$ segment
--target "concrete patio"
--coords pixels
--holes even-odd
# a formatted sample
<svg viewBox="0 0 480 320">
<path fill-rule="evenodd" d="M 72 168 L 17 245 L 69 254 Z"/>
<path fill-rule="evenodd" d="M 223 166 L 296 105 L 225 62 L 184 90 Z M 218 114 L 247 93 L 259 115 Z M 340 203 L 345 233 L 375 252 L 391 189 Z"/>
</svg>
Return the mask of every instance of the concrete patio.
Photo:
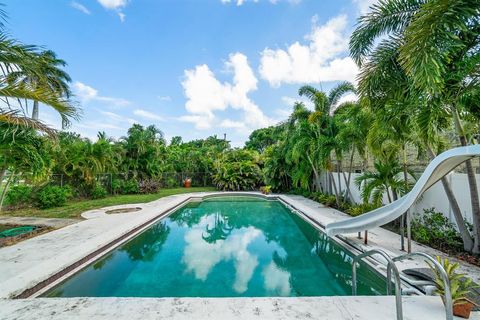
<svg viewBox="0 0 480 320">
<path fill-rule="evenodd" d="M 106 215 L 106 209 L 94 210 L 84 213 L 85 220 L 0 250 L 0 319 L 31 319 L 33 311 L 37 319 L 83 319 L 87 318 L 104 319 L 122 318 L 135 319 L 163 318 L 168 319 L 204 319 L 217 317 L 235 319 L 296 319 L 300 318 L 329 319 L 393 319 L 395 314 L 394 297 L 323 297 L 301 298 L 232 298 L 218 299 L 190 298 L 168 299 L 118 298 L 77 298 L 47 299 L 43 298 L 11 299 L 21 294 L 26 297 L 32 292 L 25 291 L 39 285 L 53 282 L 48 279 L 55 275 L 57 282 L 92 259 L 109 244 L 121 238 L 114 246 L 128 240 L 130 231 L 139 232 L 163 213 L 174 209 L 191 199 L 221 193 L 212 192 L 170 196 L 150 203 L 133 205 L 143 209 L 137 212 Z M 330 222 L 350 218 L 347 215 L 300 196 L 284 195 L 272 195 L 278 197 L 292 207 L 302 212 L 321 226 Z M 443 319 L 445 313 L 440 297 L 414 296 L 403 296 L 405 319 Z M 373 248 L 380 248 L 395 256 L 405 253 L 399 250 L 399 236 L 381 227 L 369 231 L 369 243 L 366 247 L 362 240 L 353 235 L 344 239 L 351 245 L 359 250 L 369 250 Z M 476 281 L 480 281 L 480 269 L 461 261 L 460 271 L 466 273 Z M 399 269 L 426 266 L 420 259 L 413 259 L 398 264 Z M 413 250 L 425 252 L 432 255 L 444 255 L 436 250 L 414 243 Z M 380 260 L 376 267 L 381 271 L 385 270 Z M 480 315 L 475 314 L 472 319 L 480 319 Z M 124 208 L 129 206 L 118 206 L 109 208 Z M 69 271 L 65 275 L 60 273 L 65 270 Z"/>
</svg>

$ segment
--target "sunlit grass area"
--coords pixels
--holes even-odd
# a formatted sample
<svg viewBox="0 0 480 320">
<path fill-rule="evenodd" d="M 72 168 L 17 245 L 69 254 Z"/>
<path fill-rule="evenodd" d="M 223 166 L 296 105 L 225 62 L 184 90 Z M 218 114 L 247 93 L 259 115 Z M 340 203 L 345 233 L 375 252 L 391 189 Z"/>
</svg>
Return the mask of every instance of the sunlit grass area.
<svg viewBox="0 0 480 320">
<path fill-rule="evenodd" d="M 190 188 L 183 188 L 163 189 L 156 193 L 152 194 L 119 195 L 115 196 L 111 196 L 101 199 L 95 199 L 73 200 L 68 202 L 65 206 L 47 209 L 30 208 L 8 211 L 3 211 L 0 216 L 25 216 L 51 218 L 80 218 L 81 213 L 88 210 L 110 206 L 126 204 L 142 203 L 156 200 L 171 195 L 198 192 L 213 191 L 216 189 L 212 187 L 194 187 Z"/>
</svg>

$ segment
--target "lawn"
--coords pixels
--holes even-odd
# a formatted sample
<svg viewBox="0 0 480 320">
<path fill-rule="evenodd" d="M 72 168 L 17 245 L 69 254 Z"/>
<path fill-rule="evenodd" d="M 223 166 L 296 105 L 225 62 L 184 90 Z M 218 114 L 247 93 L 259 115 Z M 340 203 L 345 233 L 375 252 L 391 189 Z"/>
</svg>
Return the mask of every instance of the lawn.
<svg viewBox="0 0 480 320">
<path fill-rule="evenodd" d="M 81 213 L 88 210 L 110 206 L 126 204 L 141 203 L 153 201 L 163 197 L 178 194 L 209 191 L 215 191 L 216 189 L 212 187 L 194 187 L 190 188 L 185 188 L 163 189 L 157 193 L 153 194 L 127 195 L 110 196 L 106 198 L 92 200 L 88 199 L 82 200 L 74 200 L 69 202 L 64 206 L 55 208 L 47 209 L 28 208 L 1 212 L 0 216 L 25 216 L 51 218 L 80 218 Z"/>
</svg>

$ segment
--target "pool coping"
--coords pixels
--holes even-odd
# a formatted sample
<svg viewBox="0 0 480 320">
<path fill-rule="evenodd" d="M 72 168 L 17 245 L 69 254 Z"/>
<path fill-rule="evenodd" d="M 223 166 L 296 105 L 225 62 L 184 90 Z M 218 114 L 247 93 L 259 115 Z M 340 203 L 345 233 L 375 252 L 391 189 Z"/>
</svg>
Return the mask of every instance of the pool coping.
<svg viewBox="0 0 480 320">
<path fill-rule="evenodd" d="M 101 219 L 111 219 L 107 221 L 119 221 L 121 223 L 128 222 L 130 226 L 126 233 L 121 230 L 114 230 L 119 234 L 113 240 L 103 244 L 101 248 L 108 247 L 103 250 L 104 254 L 109 250 L 115 249 L 120 244 L 113 241 L 128 241 L 130 238 L 128 234 L 132 237 L 141 232 L 156 221 L 166 216 L 166 212 L 172 212 L 188 202 L 194 200 L 199 200 L 211 196 L 226 196 L 233 195 L 258 196 L 267 199 L 277 199 L 285 202 L 292 208 L 302 213 L 312 221 L 308 222 L 313 226 L 317 228 L 335 220 L 348 218 L 348 216 L 334 209 L 329 208 L 300 196 L 287 195 L 283 194 L 263 195 L 257 192 L 200 192 L 166 197 L 148 203 L 140 204 L 133 204 L 133 206 L 140 206 L 143 210 L 133 213 L 126 213 L 111 215 L 119 217 L 113 220 L 108 217 L 102 217 L 101 215 L 93 216 L 89 220 L 85 220 L 73 225 L 63 228 L 78 229 L 93 228 L 93 231 L 98 231 L 93 223 L 88 224 L 88 222 L 105 221 Z M 37 282 L 27 287 L 23 286 L 23 290 L 13 290 L 10 286 L 9 291 L 17 294 L 8 294 L 1 285 L 8 282 L 8 285 L 16 284 L 18 278 L 22 284 L 31 283 L 21 277 L 25 275 L 32 277 L 31 272 L 32 268 L 26 270 L 20 270 L 19 273 L 23 273 L 18 277 L 7 278 L 12 281 L 0 281 L 0 305 L 5 306 L 9 306 L 20 305 L 27 309 L 47 299 L 42 298 L 12 299 L 15 296 L 19 296 L 27 291 L 42 282 L 52 278 L 52 273 L 46 278 L 48 271 L 40 268 L 45 276 L 43 279 L 39 279 L 38 271 L 36 274 L 37 278 Z M 360 252 L 364 251 L 365 247 L 355 239 L 341 236 L 335 239 L 337 241 L 341 240 L 343 244 L 346 243 L 350 246 L 346 249 L 353 252 L 351 248 L 355 248 Z M 440 297 L 422 296 L 413 297 L 411 296 L 404 296 L 408 302 L 414 301 L 416 305 L 421 301 L 431 301 L 432 298 L 441 304 L 435 304 L 437 308 L 442 308 Z M 71 299 L 73 298 L 62 298 L 51 302 L 59 307 L 57 308 L 62 308 L 73 301 L 80 306 L 85 298 Z M 196 298 L 206 303 L 210 303 L 207 301 L 222 299 L 230 299 L 233 301 L 245 301 L 244 303 L 251 301 L 256 301 L 261 298 Z M 351 299 L 342 300 L 353 304 L 362 301 L 378 304 L 377 300 L 367 299 L 367 297 L 350 297 Z M 98 248 L 92 248 L 91 252 L 76 261 L 72 261 L 68 266 L 54 272 L 56 274 L 61 272 L 77 262 L 96 252 Z M 23 242 L 7 248 L 12 248 L 21 251 L 20 248 L 32 250 L 31 246 L 24 246 Z M 128 308 L 124 303 L 125 300 L 113 298 L 107 301 L 117 301 L 119 308 Z M 328 297 L 311 297 L 310 301 L 317 301 L 314 303 L 323 303 L 320 301 L 326 301 Z M 41 236 L 24 241 L 35 244 L 39 244 Z M 3 266 L 0 262 L 0 276 L 2 272 L 2 268 L 7 268 L 3 270 L 9 270 L 13 265 Z M 139 305 L 144 305 L 143 298 L 129 298 L 137 301 Z M 139 219 L 134 220 L 127 220 L 126 218 L 133 219 L 139 214 L 143 216 L 139 224 Z M 277 296 L 269 298 L 264 298 L 265 300 L 274 301 L 278 300 Z M 61 231 L 62 229 L 50 232 L 46 235 L 51 235 Z M 109 210 L 119 206 L 102 208 L 102 210 Z M 393 310 L 395 305 L 393 303 L 387 307 Z M 5 252 L 0 249 L 0 260 Z M 302 300 L 302 298 L 293 298 L 289 301 Z M 71 233 L 79 232 L 79 230 L 67 230 Z M 88 265 L 90 262 L 85 261 L 82 266 Z M 375 239 L 375 234 L 373 231 L 371 239 Z M 54 265 L 57 267 L 60 262 L 55 261 Z M 158 298 L 159 301 L 168 299 L 170 298 Z M 101 257 L 96 253 L 95 260 Z M 180 298 L 175 300 L 183 301 L 187 299 Z M 373 247 L 367 246 L 367 249 L 375 248 L 375 244 Z M 152 214 L 152 210 L 156 210 L 156 214 Z M 399 253 L 392 251 L 394 256 Z M 479 272 L 477 267 L 473 272 Z M 96 243 L 88 242 L 91 246 Z M 123 215 L 126 219 L 120 219 Z M 107 237 L 97 236 L 103 239 Z M 94 301 L 98 298 L 90 298 Z M 0 308 L 0 316 L 3 312 Z M 376 296 L 381 298 L 387 296 Z M 171 317 L 177 319 L 176 315 Z M 151 213 L 146 213 L 149 209 Z M 60 257 L 65 259 L 65 255 Z M 49 258 L 48 262 L 54 258 Z M 360 319 L 369 319 L 366 317 Z M 392 248 L 387 246 L 390 250 Z M 25 269 L 25 262 L 23 268 Z M 41 263 L 39 267 L 43 266 Z"/>
</svg>

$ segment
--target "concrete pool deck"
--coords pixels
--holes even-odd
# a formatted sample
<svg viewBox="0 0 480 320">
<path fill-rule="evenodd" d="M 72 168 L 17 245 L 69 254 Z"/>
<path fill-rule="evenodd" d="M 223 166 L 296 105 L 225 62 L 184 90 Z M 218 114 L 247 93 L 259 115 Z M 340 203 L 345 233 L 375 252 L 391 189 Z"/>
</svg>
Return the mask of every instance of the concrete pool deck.
<svg viewBox="0 0 480 320">
<path fill-rule="evenodd" d="M 164 212 L 172 210 L 192 198 L 229 193 L 213 192 L 169 196 L 149 203 L 131 205 L 143 209 L 137 212 L 113 214 L 105 214 L 106 209 L 93 210 L 83 214 L 85 220 L 19 243 L 10 247 L 0 248 L 0 319 L 28 319 L 28 312 L 34 311 L 37 318 L 100 318 L 105 315 L 104 319 L 123 318 L 135 319 L 135 312 L 142 312 L 142 319 L 163 317 L 167 319 L 202 319 L 215 314 L 220 315 L 224 318 L 241 319 L 253 319 L 256 314 L 253 310 L 258 307 L 266 317 L 258 317 L 264 319 L 314 318 L 319 319 L 387 319 L 394 318 L 395 308 L 393 297 L 325 297 L 303 298 L 230 298 L 224 299 L 182 298 L 178 299 L 108 298 L 16 299 L 11 299 L 38 285 L 68 268 L 73 269 L 72 264 L 89 261 L 85 257 L 92 256 L 107 245 L 152 221 Z M 347 215 L 300 196 L 286 195 L 274 195 L 322 225 L 342 219 L 349 219 Z M 444 319 L 444 310 L 440 297 L 412 296 L 404 296 L 405 319 Z M 346 240 L 357 248 L 365 250 L 380 248 L 395 256 L 403 253 L 399 248 L 399 236 L 381 227 L 369 231 L 369 246 L 364 246 L 362 240 L 353 235 L 349 236 Z M 461 272 L 466 273 L 476 281 L 480 281 L 480 269 L 461 261 Z M 420 259 L 413 259 L 398 264 L 399 269 L 426 266 Z M 413 251 L 421 251 L 433 255 L 444 255 L 436 250 L 413 243 Z M 124 205 L 107 208 L 114 209 L 130 207 Z M 181 312 L 182 308 L 189 310 L 188 315 Z M 475 319 L 480 319 L 480 315 L 474 314 Z M 325 310 L 331 310 L 330 317 Z M 377 268 L 384 268 L 380 263 Z"/>
</svg>

